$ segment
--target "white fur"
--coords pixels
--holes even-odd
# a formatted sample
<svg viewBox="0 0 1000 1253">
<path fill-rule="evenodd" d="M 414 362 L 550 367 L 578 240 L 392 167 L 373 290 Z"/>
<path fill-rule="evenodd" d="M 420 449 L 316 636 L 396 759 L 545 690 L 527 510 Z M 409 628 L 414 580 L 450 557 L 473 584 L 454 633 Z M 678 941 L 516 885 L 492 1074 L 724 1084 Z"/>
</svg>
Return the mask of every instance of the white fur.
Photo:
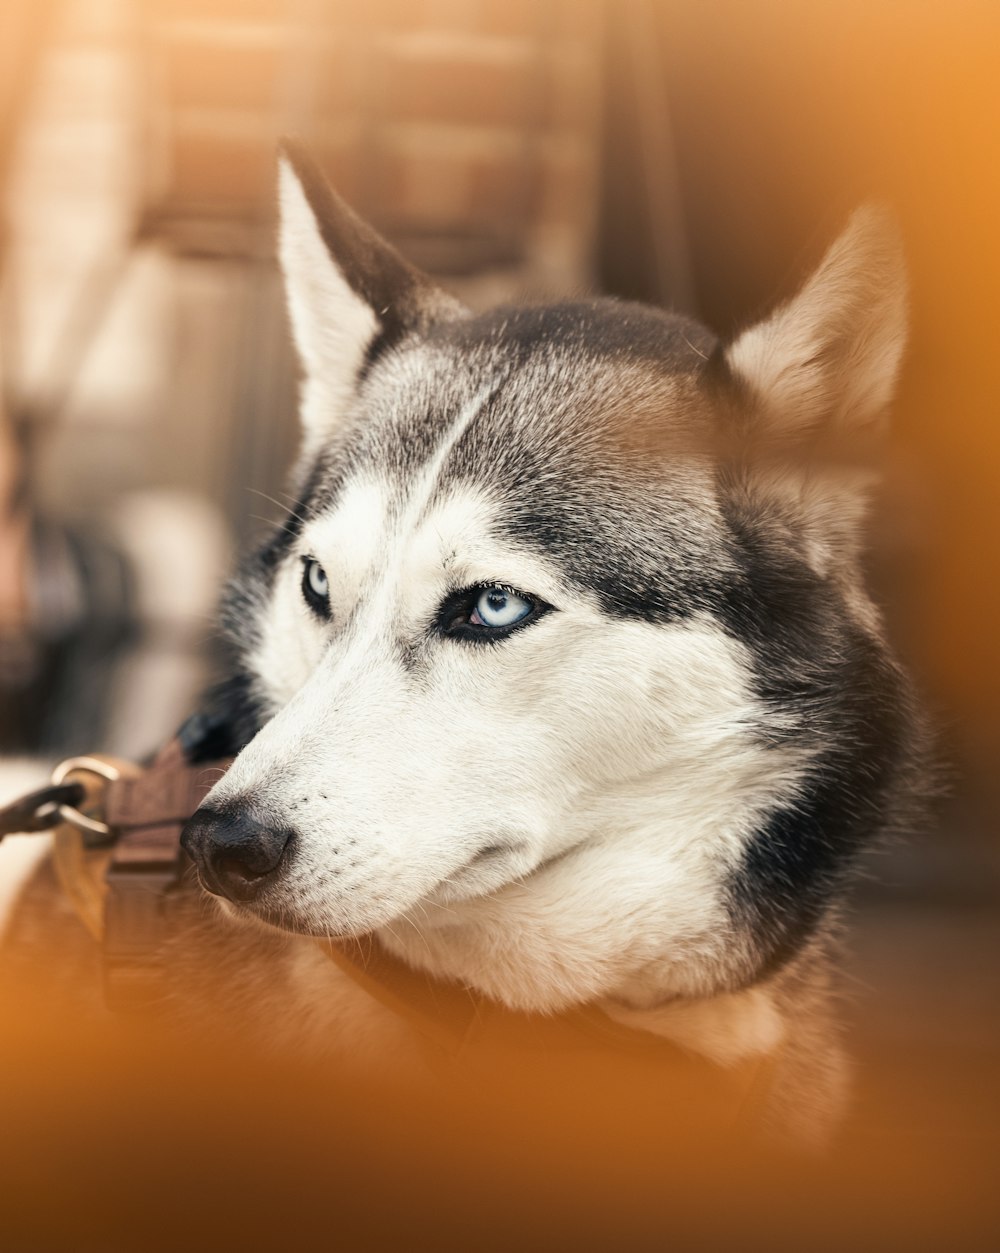
<svg viewBox="0 0 1000 1253">
<path fill-rule="evenodd" d="M 322 445 L 344 422 L 354 391 L 356 378 L 366 351 L 381 327 L 374 310 L 352 290 L 324 243 L 316 217 L 297 178 L 287 160 L 281 160 L 279 178 L 280 222 L 280 252 L 292 331 L 305 371 L 300 411 L 303 425 L 306 454 Z"/>
</svg>

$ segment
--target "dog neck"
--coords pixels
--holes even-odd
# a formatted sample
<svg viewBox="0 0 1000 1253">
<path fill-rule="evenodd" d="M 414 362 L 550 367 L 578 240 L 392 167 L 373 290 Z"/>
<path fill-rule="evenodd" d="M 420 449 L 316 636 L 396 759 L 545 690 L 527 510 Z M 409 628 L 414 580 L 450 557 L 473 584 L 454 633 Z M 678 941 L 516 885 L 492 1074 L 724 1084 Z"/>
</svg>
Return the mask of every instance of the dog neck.
<svg viewBox="0 0 1000 1253">
<path fill-rule="evenodd" d="M 549 1014 L 593 1003 L 622 1024 L 658 1035 L 725 1066 L 775 1049 L 786 1030 L 775 996 L 763 986 L 726 992 L 720 964 L 730 928 L 723 903 L 707 903 L 703 892 L 685 892 L 668 883 L 654 860 L 646 873 L 609 841 L 608 846 L 581 849 L 525 881 L 483 898 L 417 911 L 402 924 L 378 933 L 387 950 L 432 976 L 458 982 L 515 1011 Z M 646 884 L 644 894 L 637 895 L 636 882 Z"/>
<path fill-rule="evenodd" d="M 698 997 L 672 997 L 657 1000 L 657 989 L 641 971 L 604 995 L 591 999 L 608 1017 L 625 1027 L 663 1038 L 724 1068 L 775 1052 L 786 1038 L 787 1024 L 773 989 L 762 986 Z M 401 943 L 399 933 L 382 937 L 387 947 L 409 963 L 439 977 L 455 978 L 458 967 L 471 968 L 471 958 L 434 961 L 432 954 L 437 944 Z M 515 994 L 493 977 L 487 994 L 509 1007 L 530 1012 L 540 1007 L 526 1004 L 521 981 Z M 481 991 L 486 991 L 481 984 L 466 977 L 463 981 Z M 558 1008 L 567 1009 L 581 1000 L 567 1000 Z M 546 1011 L 553 1012 L 555 1007 L 549 1004 Z"/>
</svg>

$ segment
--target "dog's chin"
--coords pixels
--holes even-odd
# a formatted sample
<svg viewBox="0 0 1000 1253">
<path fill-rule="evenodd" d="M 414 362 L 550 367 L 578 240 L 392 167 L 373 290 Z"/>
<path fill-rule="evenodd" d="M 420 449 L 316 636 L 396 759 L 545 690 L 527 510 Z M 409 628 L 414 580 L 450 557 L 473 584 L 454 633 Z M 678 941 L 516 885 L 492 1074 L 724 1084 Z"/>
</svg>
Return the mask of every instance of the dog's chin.
<svg viewBox="0 0 1000 1253">
<path fill-rule="evenodd" d="M 340 923 L 324 923 L 317 919 L 283 908 L 261 904 L 251 906 L 235 905 L 226 901 L 220 901 L 217 906 L 228 922 L 235 925 L 264 931 L 269 933 L 328 940 L 343 940 L 360 937 L 373 931 L 381 923 L 353 926 Z"/>
<path fill-rule="evenodd" d="M 213 894 L 212 901 L 218 914 L 226 920 L 227 924 L 272 932 L 277 931 L 285 933 L 301 933 L 291 918 L 283 911 L 237 904 Z"/>
</svg>

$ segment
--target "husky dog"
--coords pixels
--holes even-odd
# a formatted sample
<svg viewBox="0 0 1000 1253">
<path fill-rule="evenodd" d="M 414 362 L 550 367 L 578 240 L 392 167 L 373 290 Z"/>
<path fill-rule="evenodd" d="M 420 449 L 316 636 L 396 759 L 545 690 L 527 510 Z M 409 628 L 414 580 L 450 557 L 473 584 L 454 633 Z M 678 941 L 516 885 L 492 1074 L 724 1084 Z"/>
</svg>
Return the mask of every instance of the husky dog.
<svg viewBox="0 0 1000 1253">
<path fill-rule="evenodd" d="M 288 147 L 280 161 L 280 252 L 295 343 L 304 369 L 296 507 L 229 587 L 223 619 L 236 656 L 228 712 L 242 751 L 187 828 L 184 841 L 206 889 L 219 898 L 248 970 L 256 943 L 275 960 L 291 1033 L 337 1034 L 347 1050 L 407 1032 L 319 955 L 313 937 L 372 935 L 401 962 L 516 1011 L 549 1014 L 588 1005 L 637 1030 L 667 1037 L 723 1066 L 781 1051 L 778 1103 L 808 1102 L 816 1126 L 834 1118 L 844 1086 L 830 978 L 838 906 L 861 851 L 901 819 L 919 774 L 917 721 L 861 575 L 861 532 L 871 475 L 866 454 L 891 398 L 906 334 L 905 278 L 894 230 L 878 209 L 859 210 L 797 296 L 726 344 L 689 317 L 606 298 L 472 314 L 419 273 L 334 195 L 304 153 Z"/>
</svg>

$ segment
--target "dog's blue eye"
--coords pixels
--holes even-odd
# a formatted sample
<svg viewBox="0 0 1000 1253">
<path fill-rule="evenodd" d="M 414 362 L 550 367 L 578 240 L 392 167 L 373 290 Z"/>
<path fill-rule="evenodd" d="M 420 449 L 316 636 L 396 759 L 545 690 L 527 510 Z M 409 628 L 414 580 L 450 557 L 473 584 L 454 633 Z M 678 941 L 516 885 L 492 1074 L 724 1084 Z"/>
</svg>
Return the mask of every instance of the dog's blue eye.
<svg viewBox="0 0 1000 1253">
<path fill-rule="evenodd" d="M 534 605 L 530 600 L 502 587 L 490 587 L 483 590 L 476 601 L 469 619 L 470 625 L 496 628 L 509 627 L 524 619 L 532 612 Z"/>
<path fill-rule="evenodd" d="M 303 562 L 302 593 L 308 605 L 320 616 L 326 618 L 330 617 L 329 594 L 329 582 L 327 574 L 321 565 L 314 558 L 306 557 Z"/>
<path fill-rule="evenodd" d="M 515 632 L 532 624 L 552 610 L 552 606 L 537 598 L 529 597 L 501 584 L 471 587 L 454 593 L 445 600 L 439 611 L 436 625 L 438 630 L 449 638 L 479 644 L 498 644 Z"/>
</svg>

